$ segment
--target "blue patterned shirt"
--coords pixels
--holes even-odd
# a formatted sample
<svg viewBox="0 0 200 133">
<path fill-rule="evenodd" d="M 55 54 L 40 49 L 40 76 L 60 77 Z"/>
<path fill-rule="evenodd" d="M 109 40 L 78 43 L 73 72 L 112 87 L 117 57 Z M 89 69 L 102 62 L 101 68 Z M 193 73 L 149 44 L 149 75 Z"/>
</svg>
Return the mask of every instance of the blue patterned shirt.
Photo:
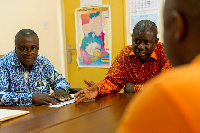
<svg viewBox="0 0 200 133">
<path fill-rule="evenodd" d="M 32 103 L 32 97 L 33 93 L 44 94 L 49 94 L 52 88 L 55 92 L 57 89 L 61 89 L 63 88 L 67 90 L 70 86 L 70 85 L 61 74 L 56 71 L 54 67 L 47 58 L 41 55 L 39 55 L 34 63 L 31 67 L 31 69 L 29 73 L 23 66 L 17 57 L 14 50 L 10 52 L 4 56 L 0 58 L 0 105 L 31 105 Z"/>
</svg>

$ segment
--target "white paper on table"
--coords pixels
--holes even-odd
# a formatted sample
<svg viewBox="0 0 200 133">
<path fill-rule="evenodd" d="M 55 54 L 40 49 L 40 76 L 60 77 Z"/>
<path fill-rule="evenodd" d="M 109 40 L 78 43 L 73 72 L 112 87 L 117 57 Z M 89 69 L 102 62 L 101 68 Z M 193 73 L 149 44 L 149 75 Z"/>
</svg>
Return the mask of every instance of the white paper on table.
<svg viewBox="0 0 200 133">
<path fill-rule="evenodd" d="M 75 102 L 75 99 L 71 99 L 71 100 L 63 102 L 60 103 L 62 104 L 47 106 L 50 107 L 54 107 L 58 108 L 63 106 L 66 105 L 70 104 Z"/>
<path fill-rule="evenodd" d="M 76 94 L 70 94 L 73 99 L 74 97 L 74 95 Z"/>
</svg>

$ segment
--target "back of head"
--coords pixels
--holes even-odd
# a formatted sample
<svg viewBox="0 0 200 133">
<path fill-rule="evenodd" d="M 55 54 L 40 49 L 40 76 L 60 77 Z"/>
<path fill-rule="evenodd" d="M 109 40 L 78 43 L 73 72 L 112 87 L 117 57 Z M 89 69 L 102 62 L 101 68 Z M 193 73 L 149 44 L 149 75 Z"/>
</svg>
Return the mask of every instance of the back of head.
<svg viewBox="0 0 200 133">
<path fill-rule="evenodd" d="M 23 29 L 21 30 L 16 34 L 15 39 L 15 46 L 17 43 L 19 38 L 23 37 L 27 37 L 34 36 L 38 38 L 39 39 L 37 35 L 33 30 L 29 29 Z"/>
<path fill-rule="evenodd" d="M 153 32 L 156 39 L 157 37 L 157 33 L 158 33 L 156 24 L 153 22 L 149 20 L 142 20 L 138 22 L 135 26 L 133 30 L 133 35 L 138 34 L 139 31 L 139 33 L 144 32 Z"/>
<path fill-rule="evenodd" d="M 180 13 L 180 14 L 183 19 L 185 28 L 186 28 L 185 33 L 186 36 L 192 29 L 192 32 L 199 33 L 200 33 L 200 24 L 199 26 L 200 20 L 200 1 L 198 0 L 170 0 L 168 1 L 173 1 L 174 3 L 174 9 L 172 10 L 178 10 L 176 11 Z"/>
<path fill-rule="evenodd" d="M 194 59 L 200 52 L 200 44 L 197 43 L 200 41 L 199 33 L 200 35 L 200 24 L 199 26 L 200 20 L 200 1 L 198 0 L 166 0 L 164 11 L 164 41 L 166 48 L 167 55 L 174 66 L 190 63 L 192 59 Z"/>
</svg>

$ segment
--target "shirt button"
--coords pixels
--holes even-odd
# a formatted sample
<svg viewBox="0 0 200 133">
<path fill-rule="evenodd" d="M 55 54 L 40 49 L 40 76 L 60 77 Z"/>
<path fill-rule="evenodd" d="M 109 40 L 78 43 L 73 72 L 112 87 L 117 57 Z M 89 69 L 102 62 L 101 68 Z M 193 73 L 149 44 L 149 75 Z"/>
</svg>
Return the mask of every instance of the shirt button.
<svg viewBox="0 0 200 133">
<path fill-rule="evenodd" d="M 144 67 L 144 65 L 141 66 Z"/>
<path fill-rule="evenodd" d="M 141 79 L 144 80 L 144 78 Z"/>
</svg>

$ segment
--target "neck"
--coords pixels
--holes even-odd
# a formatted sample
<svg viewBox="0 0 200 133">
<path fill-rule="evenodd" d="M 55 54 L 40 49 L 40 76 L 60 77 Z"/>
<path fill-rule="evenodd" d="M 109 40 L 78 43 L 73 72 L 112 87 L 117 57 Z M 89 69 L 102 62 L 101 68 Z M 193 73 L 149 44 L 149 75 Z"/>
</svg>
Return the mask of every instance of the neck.
<svg viewBox="0 0 200 133">
<path fill-rule="evenodd" d="M 23 65 L 25 69 L 29 72 L 30 72 L 31 66 L 27 66 Z"/>
<path fill-rule="evenodd" d="M 144 64 L 145 63 L 147 59 L 145 60 L 139 60 Z"/>
</svg>

